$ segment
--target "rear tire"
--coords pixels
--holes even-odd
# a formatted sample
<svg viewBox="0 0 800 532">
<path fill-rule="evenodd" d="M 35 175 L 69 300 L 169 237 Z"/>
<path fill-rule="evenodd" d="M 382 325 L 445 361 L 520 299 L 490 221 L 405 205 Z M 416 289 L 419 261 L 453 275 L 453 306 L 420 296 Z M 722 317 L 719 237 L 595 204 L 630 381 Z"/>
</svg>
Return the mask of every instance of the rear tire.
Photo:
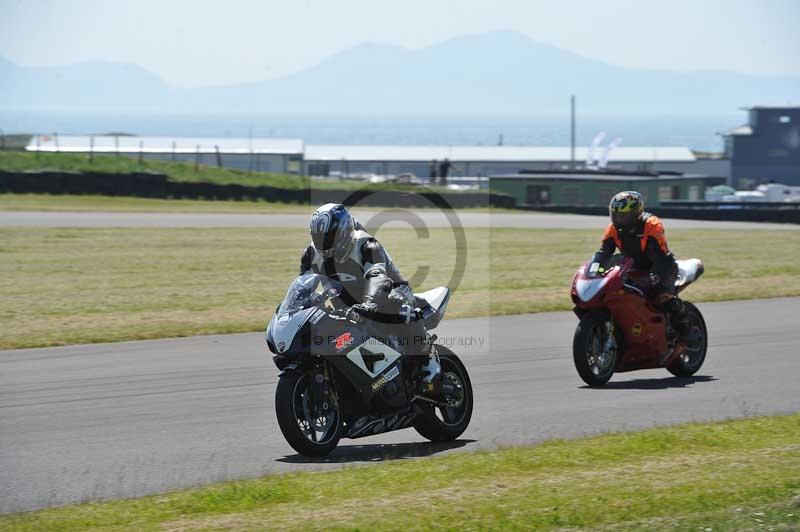
<svg viewBox="0 0 800 532">
<path fill-rule="evenodd" d="M 301 455 L 313 457 L 321 457 L 330 454 L 337 446 L 343 431 L 343 426 L 340 412 L 332 409 L 330 414 L 331 420 L 327 422 L 327 429 L 319 440 L 315 442 L 316 433 L 313 429 L 314 420 L 309 418 L 308 411 L 308 375 L 303 373 L 288 372 L 281 375 L 277 385 L 275 399 L 275 408 L 279 426 L 284 437 L 291 447 Z M 306 426 L 305 433 L 301 426 Z"/>
<path fill-rule="evenodd" d="M 423 410 L 423 414 L 419 415 L 414 422 L 413 426 L 420 435 L 434 442 L 443 442 L 456 440 L 466 430 L 470 422 L 473 408 L 473 393 L 468 373 L 465 367 L 458 357 L 453 352 L 446 348 L 437 346 L 441 367 L 442 377 L 450 379 L 453 383 L 458 382 L 462 388 L 463 396 L 460 404 L 456 407 L 445 407 L 423 402 L 419 405 Z"/>
<path fill-rule="evenodd" d="M 619 354 L 621 343 L 617 335 L 615 339 L 615 347 L 607 353 L 602 353 L 609 333 L 610 318 L 606 315 L 598 313 L 588 313 L 581 318 L 575 332 L 573 343 L 573 357 L 576 370 L 583 381 L 590 386 L 601 386 L 607 383 L 613 375 Z"/>
<path fill-rule="evenodd" d="M 678 377 L 687 378 L 695 374 L 701 367 L 705 360 L 708 340 L 706 324 L 702 315 L 696 306 L 688 302 L 684 302 L 688 316 L 690 331 L 686 352 L 669 366 L 667 368 L 669 372 Z"/>
</svg>

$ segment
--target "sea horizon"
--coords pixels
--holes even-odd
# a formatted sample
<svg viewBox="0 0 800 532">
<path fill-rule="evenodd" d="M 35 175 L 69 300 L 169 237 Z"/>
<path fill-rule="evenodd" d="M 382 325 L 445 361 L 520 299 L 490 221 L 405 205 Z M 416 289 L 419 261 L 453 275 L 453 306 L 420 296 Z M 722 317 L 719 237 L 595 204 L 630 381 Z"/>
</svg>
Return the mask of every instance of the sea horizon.
<svg viewBox="0 0 800 532">
<path fill-rule="evenodd" d="M 234 115 L 172 114 L 131 112 L 32 111 L 0 110 L 0 130 L 6 134 L 28 133 L 74 135 L 103 134 L 113 132 L 142 136 L 189 137 L 260 137 L 299 138 L 310 144 L 377 145 L 493 145 L 536 146 L 564 146 L 570 144 L 570 122 L 567 115 L 498 116 L 416 116 Z M 610 115 L 578 114 L 576 121 L 576 145 L 588 145 L 601 132 L 605 133 L 603 144 L 620 137 L 622 146 L 685 146 L 698 151 L 720 152 L 723 148 L 722 140 L 718 133 L 747 122 L 744 112 L 720 115 Z"/>
</svg>

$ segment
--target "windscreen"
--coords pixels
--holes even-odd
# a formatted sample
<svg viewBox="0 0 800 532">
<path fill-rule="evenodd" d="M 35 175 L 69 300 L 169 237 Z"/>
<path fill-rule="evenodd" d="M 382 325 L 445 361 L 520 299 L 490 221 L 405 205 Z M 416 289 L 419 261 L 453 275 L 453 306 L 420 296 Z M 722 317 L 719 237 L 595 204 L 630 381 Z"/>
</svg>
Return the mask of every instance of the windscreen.
<svg viewBox="0 0 800 532">
<path fill-rule="evenodd" d="M 290 286 L 283 301 L 278 310 L 278 315 L 290 314 L 318 304 L 327 299 L 336 295 L 341 292 L 341 285 L 336 281 L 330 279 L 322 275 L 313 273 L 308 273 L 300 276 L 295 279 Z"/>
<path fill-rule="evenodd" d="M 587 262 L 585 268 L 577 272 L 574 283 L 574 287 L 577 297 L 582 301 L 587 303 L 593 299 L 603 288 L 608 283 L 609 279 L 608 275 L 627 260 L 624 256 L 598 253 Z"/>
<path fill-rule="evenodd" d="M 612 255 L 610 254 L 606 255 L 598 253 L 592 258 L 595 260 L 599 260 L 599 262 L 595 262 L 591 258 L 587 265 L 585 272 L 585 276 L 589 278 L 602 277 L 608 274 L 616 266 L 624 267 L 630 260 L 630 259 L 621 254 Z"/>
</svg>

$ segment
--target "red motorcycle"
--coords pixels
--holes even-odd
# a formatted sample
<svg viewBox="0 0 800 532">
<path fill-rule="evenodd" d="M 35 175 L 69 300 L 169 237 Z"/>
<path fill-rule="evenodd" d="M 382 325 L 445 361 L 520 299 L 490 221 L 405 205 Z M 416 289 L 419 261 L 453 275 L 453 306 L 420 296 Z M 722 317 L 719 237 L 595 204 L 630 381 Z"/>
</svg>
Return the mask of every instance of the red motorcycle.
<svg viewBox="0 0 800 532">
<path fill-rule="evenodd" d="M 686 348 L 682 354 L 676 350 L 677 334 L 670 322 L 669 317 L 655 306 L 648 297 L 657 280 L 647 272 L 634 270 L 632 259 L 616 254 L 604 265 L 587 263 L 574 274 L 571 289 L 571 298 L 575 305 L 573 310 L 579 319 L 573 342 L 573 355 L 575 366 L 581 378 L 592 387 L 604 385 L 617 372 L 664 367 L 674 375 L 687 378 L 699 370 L 705 359 L 707 347 L 707 329 L 702 315 L 694 304 L 685 301 L 690 329 Z M 678 270 L 676 288 L 679 293 L 701 276 L 704 270 L 703 263 L 698 259 L 677 260 Z"/>
</svg>

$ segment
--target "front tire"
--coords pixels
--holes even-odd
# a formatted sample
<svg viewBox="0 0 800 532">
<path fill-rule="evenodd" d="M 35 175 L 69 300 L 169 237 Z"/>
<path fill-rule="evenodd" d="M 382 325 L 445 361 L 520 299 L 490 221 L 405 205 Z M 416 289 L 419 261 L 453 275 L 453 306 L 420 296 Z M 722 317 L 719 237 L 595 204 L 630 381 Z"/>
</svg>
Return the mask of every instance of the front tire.
<svg viewBox="0 0 800 532">
<path fill-rule="evenodd" d="M 671 364 L 667 368 L 669 372 L 678 377 L 687 378 L 695 374 L 701 367 L 704 362 L 706 355 L 708 340 L 706 324 L 702 315 L 696 306 L 688 302 L 684 302 L 687 311 L 690 331 L 685 353 L 678 358 Z"/>
<path fill-rule="evenodd" d="M 601 386 L 607 383 L 613 375 L 619 354 L 620 342 L 609 317 L 599 313 L 588 313 L 581 318 L 575 332 L 573 343 L 573 357 L 576 370 L 583 381 L 590 386 Z M 611 343 L 607 340 L 613 335 Z"/>
<path fill-rule="evenodd" d="M 321 415 L 315 412 L 310 395 L 310 376 L 304 373 L 288 372 L 280 376 L 276 389 L 275 406 L 279 427 L 289 445 L 301 455 L 316 457 L 326 456 L 336 448 L 343 431 L 343 425 L 341 415 L 335 405 L 331 404 L 325 414 Z"/>
<path fill-rule="evenodd" d="M 442 377 L 461 390 L 458 400 L 454 400 L 452 406 L 436 405 L 424 402 L 420 406 L 424 411 L 414 422 L 413 426 L 418 433 L 429 440 L 436 442 L 452 441 L 458 438 L 467 428 L 471 419 L 473 407 L 473 392 L 470 379 L 466 368 L 457 356 L 447 348 L 437 346 L 441 367 Z"/>
</svg>

